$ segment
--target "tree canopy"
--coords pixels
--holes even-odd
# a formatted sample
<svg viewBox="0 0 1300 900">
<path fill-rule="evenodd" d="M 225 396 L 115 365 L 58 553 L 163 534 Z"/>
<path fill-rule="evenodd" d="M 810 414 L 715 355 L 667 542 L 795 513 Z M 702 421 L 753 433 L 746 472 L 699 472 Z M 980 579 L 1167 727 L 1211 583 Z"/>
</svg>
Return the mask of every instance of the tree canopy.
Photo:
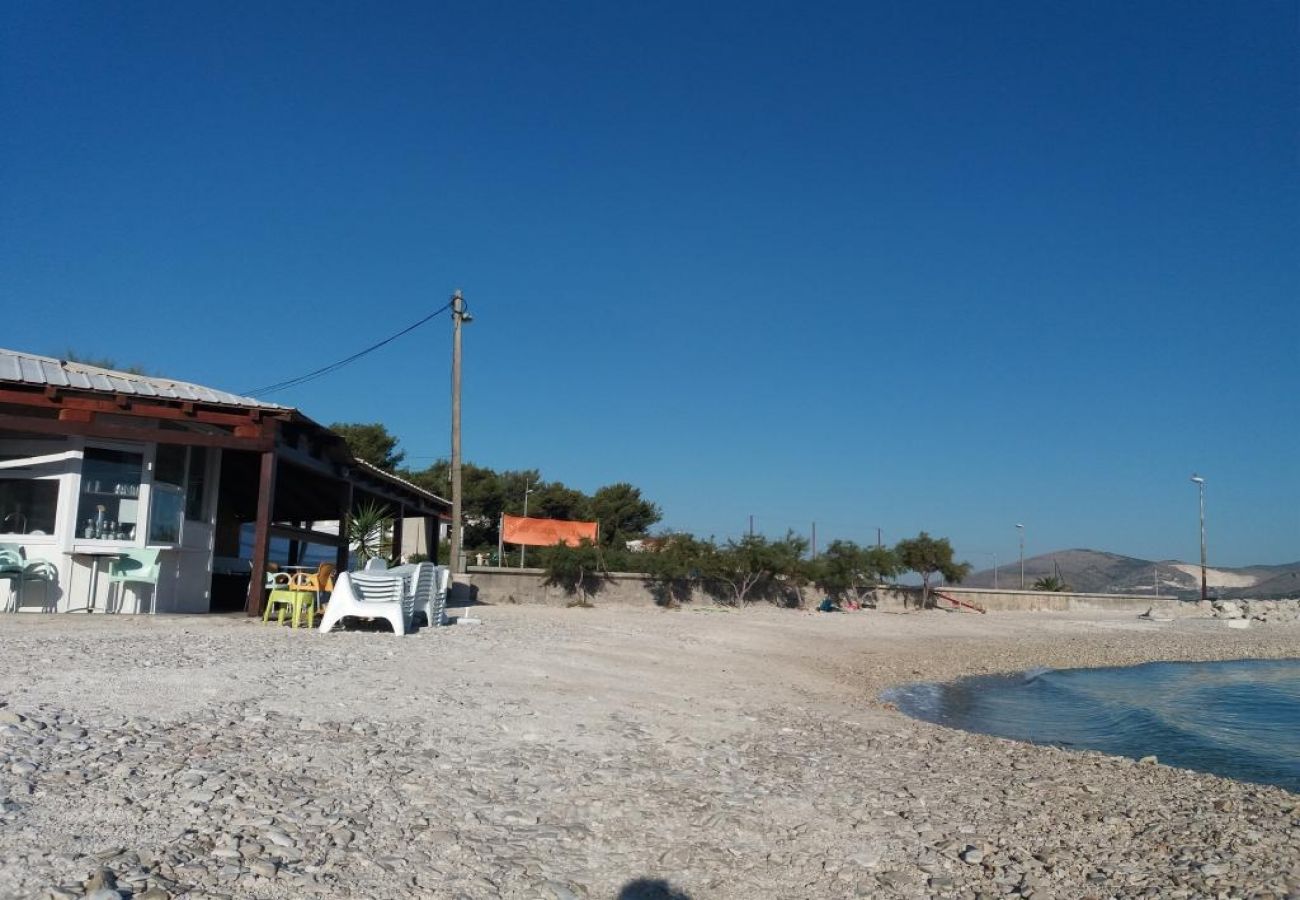
<svg viewBox="0 0 1300 900">
<path fill-rule="evenodd" d="M 916 538 L 899 541 L 894 551 L 903 570 L 915 572 L 922 577 L 922 608 L 930 607 L 930 581 L 935 574 L 940 574 L 946 582 L 957 584 L 961 582 L 971 570 L 971 565 L 966 562 L 957 563 L 954 559 L 954 551 L 947 538 L 934 539 L 923 530 Z"/>
<path fill-rule="evenodd" d="M 382 423 L 333 423 L 328 428 L 343 437 L 352 455 L 388 472 L 395 472 L 405 457 L 405 452 L 397 449 L 398 438 L 390 433 Z"/>
<path fill-rule="evenodd" d="M 650 527 L 661 519 L 660 507 L 643 499 L 640 490 L 629 483 L 621 482 L 600 488 L 591 498 L 590 509 L 593 516 L 598 522 L 601 542 L 607 545 L 623 545 L 627 540 L 644 536 Z"/>
<path fill-rule="evenodd" d="M 836 599 L 849 599 L 861 604 L 865 594 L 879 584 L 900 574 L 903 570 L 893 550 L 881 547 L 863 547 L 850 540 L 834 540 L 813 564 L 813 580 L 819 588 Z"/>
</svg>

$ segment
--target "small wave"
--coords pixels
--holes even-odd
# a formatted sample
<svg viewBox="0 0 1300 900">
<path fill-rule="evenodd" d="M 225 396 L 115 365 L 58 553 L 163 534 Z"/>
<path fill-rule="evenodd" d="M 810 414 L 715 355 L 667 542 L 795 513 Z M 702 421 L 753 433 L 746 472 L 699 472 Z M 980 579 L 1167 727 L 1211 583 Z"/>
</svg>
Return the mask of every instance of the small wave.
<svg viewBox="0 0 1300 900">
<path fill-rule="evenodd" d="M 1300 757 L 1292 749 L 1300 745 L 1300 659 L 1209 663 L 1157 663 L 1125 668 L 1058 670 L 1042 667 L 1014 676 L 979 676 L 947 684 L 920 683 L 907 685 L 888 691 L 886 697 L 908 715 L 947 726 L 1043 744 L 1091 749 L 1137 758 L 1154 753 L 1165 763 L 1247 780 L 1273 783 L 1300 793 Z"/>
</svg>

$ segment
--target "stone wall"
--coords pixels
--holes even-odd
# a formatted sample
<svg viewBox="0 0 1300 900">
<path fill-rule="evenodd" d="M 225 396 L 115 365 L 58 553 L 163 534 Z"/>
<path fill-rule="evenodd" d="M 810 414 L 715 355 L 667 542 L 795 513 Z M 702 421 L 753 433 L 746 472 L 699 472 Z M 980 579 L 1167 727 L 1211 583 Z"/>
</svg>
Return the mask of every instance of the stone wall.
<svg viewBox="0 0 1300 900">
<path fill-rule="evenodd" d="M 1140 613 L 1150 609 L 1158 615 L 1181 615 L 1197 612 L 1197 604 L 1168 599 L 1119 595 L 1067 593 L 944 587 L 940 592 L 961 601 L 979 606 L 989 611 L 1048 611 L 1103 610 Z M 469 600 L 493 605 L 519 603 L 564 606 L 576 599 L 557 586 L 546 586 L 544 570 L 471 566 L 452 596 L 452 603 L 463 603 Z M 650 577 L 637 573 L 613 573 L 590 599 L 594 604 L 650 606 L 663 601 L 661 590 Z M 919 600 L 919 589 L 891 588 L 877 591 L 877 608 L 889 611 L 902 611 L 905 605 L 914 608 Z M 685 602 L 704 604 L 714 601 L 697 586 Z M 811 588 L 805 595 L 809 602 L 820 599 L 821 594 Z"/>
</svg>

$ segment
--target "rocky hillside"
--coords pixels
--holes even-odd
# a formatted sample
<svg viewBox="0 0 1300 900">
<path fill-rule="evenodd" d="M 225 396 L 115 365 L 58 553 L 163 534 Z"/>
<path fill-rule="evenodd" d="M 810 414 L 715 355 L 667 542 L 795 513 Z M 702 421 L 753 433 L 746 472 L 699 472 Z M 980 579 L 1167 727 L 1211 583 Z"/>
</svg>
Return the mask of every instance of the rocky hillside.
<svg viewBox="0 0 1300 900">
<path fill-rule="evenodd" d="M 1072 589 L 1082 592 L 1146 595 L 1168 597 L 1199 598 L 1200 586 L 1199 563 L 1186 563 L 1174 560 L 1154 561 L 1087 549 L 1070 549 L 1025 559 L 1025 585 L 1031 588 L 1034 581 L 1057 571 Z M 1212 596 L 1227 598 L 1269 598 L 1300 597 L 1300 562 L 1283 565 L 1207 569 L 1207 582 Z M 1019 561 L 1014 559 L 998 567 L 997 585 L 1004 588 L 1019 587 Z M 971 574 L 962 584 L 973 587 L 994 587 L 994 573 L 991 569 Z"/>
</svg>

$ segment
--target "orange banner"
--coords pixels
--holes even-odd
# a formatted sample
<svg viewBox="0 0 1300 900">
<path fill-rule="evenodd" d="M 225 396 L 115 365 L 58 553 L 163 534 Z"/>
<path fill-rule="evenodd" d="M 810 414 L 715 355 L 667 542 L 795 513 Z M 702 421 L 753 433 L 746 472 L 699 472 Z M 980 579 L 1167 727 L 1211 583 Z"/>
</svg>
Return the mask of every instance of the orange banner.
<svg viewBox="0 0 1300 900">
<path fill-rule="evenodd" d="M 557 544 L 578 545 L 583 538 L 595 541 L 598 535 L 598 523 L 590 522 L 570 521 L 503 515 L 503 542 L 533 546 L 551 546 Z"/>
</svg>

